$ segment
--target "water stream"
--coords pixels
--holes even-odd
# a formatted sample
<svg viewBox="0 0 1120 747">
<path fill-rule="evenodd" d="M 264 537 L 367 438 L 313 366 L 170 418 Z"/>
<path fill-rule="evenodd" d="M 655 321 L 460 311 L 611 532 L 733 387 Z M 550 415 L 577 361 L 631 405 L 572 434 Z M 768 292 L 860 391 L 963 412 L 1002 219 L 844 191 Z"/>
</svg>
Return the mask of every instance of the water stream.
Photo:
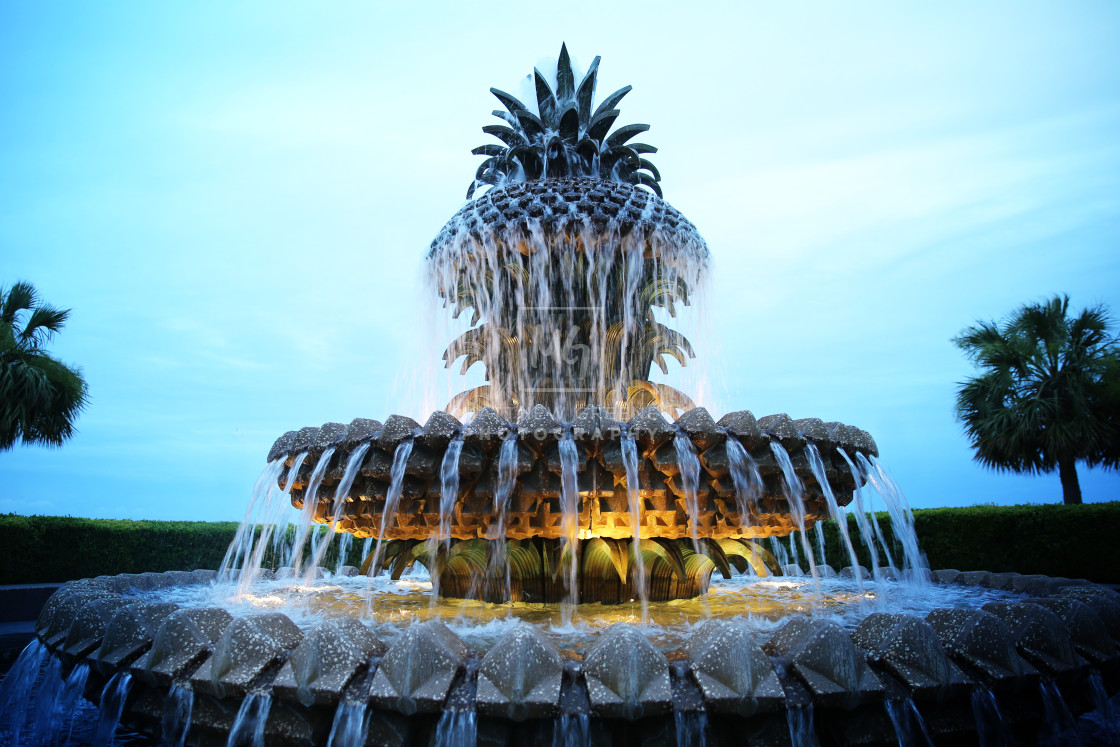
<svg viewBox="0 0 1120 747">
<path fill-rule="evenodd" d="M 272 703 L 270 694 L 256 691 L 245 696 L 233 723 L 227 742 L 227 747 L 266 747 L 264 733 Z"/>
<path fill-rule="evenodd" d="M 561 564 L 565 565 L 565 580 L 567 591 L 567 598 L 563 604 L 562 618 L 565 624 L 570 624 L 573 610 L 579 601 L 578 578 L 578 530 L 579 508 L 578 473 L 579 457 L 571 430 L 566 428 L 559 443 L 562 488 L 560 500 L 562 517 L 561 524 L 563 543 L 563 552 Z"/>
<path fill-rule="evenodd" d="M 503 440 L 499 454 L 498 471 L 498 484 L 495 494 L 496 521 L 494 525 L 496 533 L 488 574 L 489 578 L 501 578 L 504 583 L 504 598 L 512 601 L 511 574 L 507 556 L 506 518 L 512 493 L 515 487 L 518 474 L 518 444 L 515 432 Z"/>
<path fill-rule="evenodd" d="M 641 618 L 644 623 L 649 619 L 648 587 L 646 576 L 646 569 L 641 550 L 641 501 L 639 490 L 638 457 L 635 441 L 629 430 L 625 429 L 622 434 L 620 443 L 622 456 L 626 477 L 628 505 L 632 532 L 631 549 L 633 583 L 641 605 Z"/>
<path fill-rule="evenodd" d="M 681 486 L 685 496 L 686 511 L 688 515 L 688 528 L 694 552 L 701 553 L 699 538 L 699 508 L 698 499 L 700 464 L 696 449 L 686 434 L 679 430 L 675 434 L 673 440 L 681 481 Z"/>
</svg>

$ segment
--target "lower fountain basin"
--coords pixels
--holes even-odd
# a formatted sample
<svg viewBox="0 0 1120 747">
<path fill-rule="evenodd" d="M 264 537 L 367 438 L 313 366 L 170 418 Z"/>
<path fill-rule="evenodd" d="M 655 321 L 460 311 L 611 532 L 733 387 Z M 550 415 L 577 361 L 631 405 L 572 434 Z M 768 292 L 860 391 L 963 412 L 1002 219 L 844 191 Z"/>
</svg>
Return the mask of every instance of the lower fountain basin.
<svg viewBox="0 0 1120 747">
<path fill-rule="evenodd" d="M 978 725 L 1033 740 L 1050 728 L 1046 713 L 1083 712 L 1120 687 L 1120 596 L 1108 588 L 1066 579 L 938 570 L 929 585 L 870 581 L 795 577 L 715 579 L 706 598 L 649 604 L 649 623 L 642 623 L 639 605 L 579 605 L 567 620 L 556 607 L 528 604 L 496 605 L 433 599 L 423 570 L 399 580 L 334 577 L 309 585 L 266 580 L 241 593 L 233 583 L 212 581 L 213 572 L 106 577 L 69 583 L 46 604 L 29 659 L 55 660 L 39 692 L 56 694 L 81 671 L 87 698 L 120 710 L 123 722 L 152 733 L 189 731 L 189 742 L 225 742 L 230 731 L 257 730 L 269 744 L 326 744 L 333 730 L 340 744 L 414 744 L 456 737 L 497 743 L 540 742 L 568 732 L 581 743 L 624 744 L 639 739 L 686 743 L 702 732 L 722 743 L 751 739 L 782 744 L 811 729 L 841 744 L 895 744 L 916 713 L 935 740 L 973 739 Z"/>
</svg>

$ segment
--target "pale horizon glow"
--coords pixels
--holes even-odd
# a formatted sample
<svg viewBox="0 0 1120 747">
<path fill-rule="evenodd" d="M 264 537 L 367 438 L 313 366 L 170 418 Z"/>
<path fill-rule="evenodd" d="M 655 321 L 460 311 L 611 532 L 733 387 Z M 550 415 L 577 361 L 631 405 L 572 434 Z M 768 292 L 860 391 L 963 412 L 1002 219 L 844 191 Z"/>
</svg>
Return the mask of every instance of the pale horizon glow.
<svg viewBox="0 0 1120 747">
<path fill-rule="evenodd" d="M 1035 477 L 993 473 L 976 464 L 952 412 L 956 385 L 973 371 L 950 339 L 977 320 L 1000 319 L 1024 303 L 1067 293 L 1076 309 L 1101 303 L 1120 315 L 1120 33 L 1120 6 L 1105 2 L 952 2 L 904 7 L 894 3 L 717 4 L 686 10 L 678 4 L 566 4 L 562 12 L 475 4 L 420 8 L 353 2 L 313 8 L 297 3 L 193 3 L 189 6 L 108 2 L 96 4 L 7 4 L 0 8 L 0 206 L 0 286 L 30 280 L 48 302 L 73 311 L 51 351 L 84 370 L 92 399 L 73 440 L 59 450 L 19 447 L 0 455 L 0 512 L 119 518 L 239 520 L 274 438 L 302 426 L 403 413 L 423 421 L 458 383 L 445 377 L 434 392 L 423 366 L 445 347 L 440 307 L 423 291 L 424 258 L 433 237 L 462 204 L 497 103 L 490 85 L 518 95 L 525 75 L 554 61 L 563 41 L 580 70 L 601 54 L 599 98 L 630 83 L 618 124 L 648 123 L 666 199 L 697 226 L 712 252 L 712 271 L 689 369 L 676 375 L 716 417 L 738 409 L 847 422 L 869 431 L 913 507 L 1061 502 L 1058 474 Z M 1120 499 L 1120 473 L 1078 468 L 1086 502 Z"/>
</svg>

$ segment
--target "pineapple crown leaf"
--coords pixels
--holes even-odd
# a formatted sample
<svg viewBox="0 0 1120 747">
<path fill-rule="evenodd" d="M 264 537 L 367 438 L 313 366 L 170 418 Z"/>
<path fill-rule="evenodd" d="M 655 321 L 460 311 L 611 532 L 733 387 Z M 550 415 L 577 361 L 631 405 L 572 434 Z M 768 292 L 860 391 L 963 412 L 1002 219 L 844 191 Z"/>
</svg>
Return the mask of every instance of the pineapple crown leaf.
<svg viewBox="0 0 1120 747">
<path fill-rule="evenodd" d="M 539 69 L 534 68 L 533 81 L 537 112 L 533 112 L 519 99 L 495 87 L 489 90 L 506 109 L 491 112 L 505 124 L 483 126 L 484 132 L 499 139 L 502 145 L 488 144 L 472 149 L 473 154 L 488 157 L 479 167 L 467 193 L 469 200 L 481 185 L 497 186 L 543 178 L 579 176 L 604 179 L 648 187 L 660 197 L 660 175 L 654 165 L 639 155 L 658 152 L 656 148 L 642 143 L 626 144 L 636 135 L 650 129 L 647 124 L 631 124 L 610 132 L 620 114 L 618 104 L 633 87 L 626 86 L 609 95 L 592 111 L 600 57 L 596 56 L 585 75 L 577 82 L 566 46 L 562 45 L 557 63 L 555 91 Z"/>
</svg>

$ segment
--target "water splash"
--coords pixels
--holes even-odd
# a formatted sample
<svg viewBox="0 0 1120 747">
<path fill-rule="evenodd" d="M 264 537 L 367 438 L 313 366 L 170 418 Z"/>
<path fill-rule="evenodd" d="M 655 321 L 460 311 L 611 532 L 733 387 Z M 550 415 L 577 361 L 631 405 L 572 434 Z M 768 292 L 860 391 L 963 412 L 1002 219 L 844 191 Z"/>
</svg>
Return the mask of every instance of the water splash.
<svg viewBox="0 0 1120 747">
<path fill-rule="evenodd" d="M 272 703 L 270 695 L 262 692 L 248 694 L 243 700 L 233 723 L 227 742 L 227 747 L 266 747 L 264 733 Z"/>
<path fill-rule="evenodd" d="M 565 625 L 570 625 L 573 608 L 579 603 L 578 576 L 578 530 L 579 508 L 578 475 L 579 456 L 571 430 L 566 428 L 558 445 L 561 465 L 561 526 L 564 545 L 563 555 L 566 559 L 565 579 L 567 591 L 567 597 L 563 605 L 562 618 Z"/>
<path fill-rule="evenodd" d="M 190 729 L 194 700 L 194 692 L 187 686 L 176 682 L 171 687 L 164 703 L 161 721 L 161 746 L 166 747 L 184 747 Z"/>
<path fill-rule="evenodd" d="M 641 501 L 639 491 L 638 458 L 635 441 L 628 429 L 624 429 L 621 436 L 620 444 L 626 479 L 628 503 L 632 533 L 633 581 L 641 606 L 642 621 L 647 622 L 649 618 L 649 608 L 646 569 L 641 550 Z"/>
<path fill-rule="evenodd" d="M 106 684 L 101 696 L 97 727 L 94 742 L 99 745 L 106 745 L 111 744 L 113 737 L 121 720 L 131 684 L 131 674 L 124 671 L 118 671 Z"/>
<path fill-rule="evenodd" d="M 682 486 L 685 496 L 686 509 L 688 516 L 688 527 L 694 553 L 701 553 L 699 538 L 699 511 L 698 498 L 700 467 L 699 459 L 694 446 L 686 434 L 677 429 L 673 439 Z"/>
<path fill-rule="evenodd" d="M 366 744 L 370 715 L 367 702 L 343 700 L 338 705 L 327 742 L 328 747 L 361 747 Z"/>
</svg>

